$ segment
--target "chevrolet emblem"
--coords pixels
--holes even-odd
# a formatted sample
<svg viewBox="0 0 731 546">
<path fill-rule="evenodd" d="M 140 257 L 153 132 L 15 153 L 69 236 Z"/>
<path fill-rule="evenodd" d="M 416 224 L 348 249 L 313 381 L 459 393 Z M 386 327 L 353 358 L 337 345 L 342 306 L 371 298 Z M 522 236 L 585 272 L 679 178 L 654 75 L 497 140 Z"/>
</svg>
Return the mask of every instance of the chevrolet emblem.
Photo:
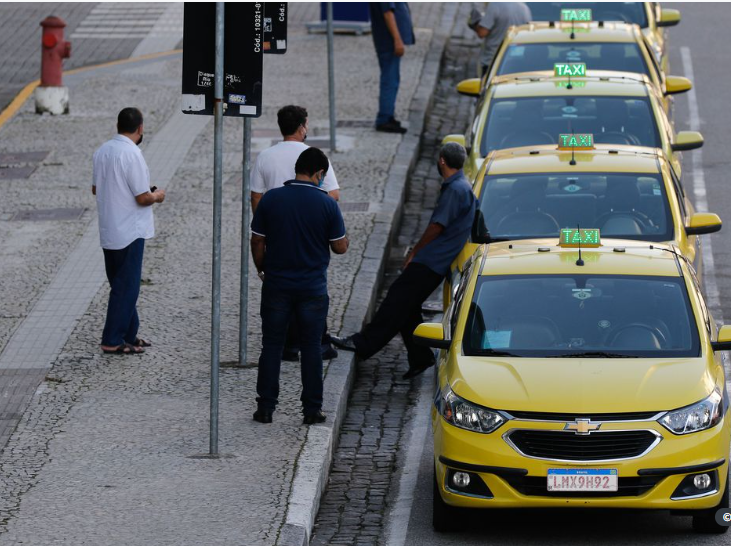
<svg viewBox="0 0 731 546">
<path fill-rule="evenodd" d="M 563 429 L 573 431 L 578 435 L 589 435 L 593 431 L 599 430 L 601 423 L 596 423 L 592 422 L 588 419 L 578 419 L 573 423 L 567 423 Z"/>
</svg>

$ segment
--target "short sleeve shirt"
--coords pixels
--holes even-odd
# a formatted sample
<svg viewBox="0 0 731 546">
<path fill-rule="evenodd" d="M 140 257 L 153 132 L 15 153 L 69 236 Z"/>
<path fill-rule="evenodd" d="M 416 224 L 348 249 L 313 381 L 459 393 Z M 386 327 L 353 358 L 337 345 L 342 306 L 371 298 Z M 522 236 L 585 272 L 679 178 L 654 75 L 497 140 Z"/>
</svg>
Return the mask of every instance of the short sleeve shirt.
<svg viewBox="0 0 731 546">
<path fill-rule="evenodd" d="M 268 191 L 262 198 L 256 210 L 251 225 L 252 233 L 265 237 L 265 252 L 264 265 L 265 281 L 281 291 L 302 295 L 327 295 L 327 269 L 330 259 L 330 242 L 346 237 L 345 226 L 339 206 L 325 191 L 310 183 L 291 179 L 281 187 Z"/>
<path fill-rule="evenodd" d="M 283 186 L 284 182 L 295 178 L 295 164 L 301 153 L 309 147 L 305 143 L 293 141 L 283 141 L 263 151 L 259 154 L 251 171 L 250 188 L 252 192 L 265 193 L 269 190 Z M 322 188 L 328 192 L 340 189 L 332 166 L 330 163 Z"/>
<path fill-rule="evenodd" d="M 139 205 L 134 197 L 150 191 L 150 179 L 149 170 L 139 147 L 124 135 L 117 135 L 97 149 L 93 156 L 93 184 L 96 188 L 96 194 L 101 248 L 112 250 L 123 249 L 139 238 L 150 239 L 155 233 L 152 207 Z"/>
<path fill-rule="evenodd" d="M 376 51 L 379 53 L 394 52 L 394 46 L 393 38 L 385 24 L 384 13 L 388 11 L 393 11 L 399 32 L 404 45 L 414 45 L 415 39 L 409 6 L 407 2 L 384 2 L 382 3 L 369 3 L 371 22 L 372 35 Z"/>
<path fill-rule="evenodd" d="M 437 204 L 429 222 L 439 224 L 445 228 L 441 234 L 418 252 L 412 261 L 425 265 L 436 273 L 446 276 L 449 272 L 450 266 L 468 240 L 472 226 L 476 209 L 476 197 L 461 170 L 443 182 Z"/>
<path fill-rule="evenodd" d="M 510 26 L 528 24 L 532 18 L 530 10 L 526 4 L 521 2 L 489 2 L 488 6 L 484 15 L 478 24 L 490 31 L 485 38 L 484 47 L 481 58 L 481 64 L 486 67 L 491 65 L 497 52 L 503 41 Z"/>
</svg>

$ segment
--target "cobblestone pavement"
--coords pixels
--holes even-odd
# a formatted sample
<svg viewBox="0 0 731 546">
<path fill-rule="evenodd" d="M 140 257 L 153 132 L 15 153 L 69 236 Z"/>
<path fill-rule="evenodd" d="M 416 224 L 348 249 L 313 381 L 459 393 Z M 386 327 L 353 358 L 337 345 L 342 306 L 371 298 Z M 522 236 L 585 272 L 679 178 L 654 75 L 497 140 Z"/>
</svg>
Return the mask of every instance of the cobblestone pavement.
<svg viewBox="0 0 731 546">
<path fill-rule="evenodd" d="M 368 546 L 383 544 L 383 528 L 396 485 L 396 470 L 403 461 L 401 447 L 404 424 L 412 418 L 420 379 L 413 382 L 401 380 L 401 376 L 408 366 L 402 342 L 398 336 L 382 351 L 373 358 L 358 362 L 356 382 L 352 391 L 334 459 L 328 486 L 322 500 L 311 545 L 318 546 L 342 544 Z M 394 246 L 381 293 L 382 298 L 401 267 L 406 247 L 415 243 L 427 225 L 438 195 L 441 180 L 436 173 L 435 160 L 442 136 L 452 133 L 464 133 L 469 122 L 474 100 L 455 94 L 454 89 L 457 82 L 474 74 L 478 45 L 475 40 L 464 36 L 460 25 L 466 15 L 460 12 L 443 62 L 439 87 L 427 123 L 418 165 L 409 181 L 404 214 L 398 237 L 398 245 Z M 441 288 L 431 295 L 426 307 L 431 310 L 441 307 Z"/>
<path fill-rule="evenodd" d="M 3 416 L 17 426 L 0 456 L 0 542 L 4 544 L 250 544 L 272 544 L 282 523 L 296 458 L 308 429 L 300 425 L 298 365 L 284 365 L 281 400 L 274 427 L 262 427 L 253 421 L 255 368 L 221 370 L 221 452 L 232 456 L 214 461 L 188 458 L 207 451 L 208 423 L 211 203 L 213 123 L 203 127 L 171 180 L 166 203 L 156 211 L 157 237 L 147 245 L 140 305 L 142 332 L 155 343 L 145 356 L 112 358 L 99 355 L 98 342 L 108 294 L 105 286 L 94 295 L 40 387 L 34 392 L 26 411 Z M 149 153 L 178 111 L 180 57 L 115 67 L 70 80 L 72 107 L 70 116 L 35 116 L 31 100 L 1 131 L 0 152 L 47 151 L 26 179 L 0 179 L 0 322 L 0 351 L 23 323 L 97 215 L 90 191 L 90 153 L 112 133 L 117 110 L 133 102 L 145 112 L 145 153 Z M 330 327 L 337 332 L 382 197 L 386 174 L 401 136 L 374 133 L 370 127 L 351 123 L 337 134 L 345 142 L 358 143 L 331 154 L 347 203 L 366 203 L 366 212 L 345 212 L 352 243 L 348 255 L 334 258 L 330 276 L 331 302 Z M 302 25 L 291 28 L 290 52 L 265 61 L 266 109 L 252 125 L 261 142 L 275 138 L 275 110 L 292 101 L 292 89 L 297 88 L 296 100 L 308 106 L 313 136 L 327 136 L 325 38 L 306 34 Z M 241 205 L 241 121 L 225 120 L 222 306 L 222 361 L 237 359 L 239 258 Z M 377 67 L 370 37 L 336 36 L 338 114 L 342 120 L 373 120 L 377 100 Z M 434 24 L 442 14 L 440 4 L 414 5 L 418 44 L 410 48 L 402 66 L 402 84 L 397 110 L 406 110 L 417 86 Z M 249 363 L 255 362 L 259 351 L 258 319 L 259 281 L 250 278 L 249 325 Z M 53 209 L 82 209 L 76 218 L 35 222 L 23 215 Z M 311 17 L 312 5 L 303 7 L 302 17 Z"/>
</svg>

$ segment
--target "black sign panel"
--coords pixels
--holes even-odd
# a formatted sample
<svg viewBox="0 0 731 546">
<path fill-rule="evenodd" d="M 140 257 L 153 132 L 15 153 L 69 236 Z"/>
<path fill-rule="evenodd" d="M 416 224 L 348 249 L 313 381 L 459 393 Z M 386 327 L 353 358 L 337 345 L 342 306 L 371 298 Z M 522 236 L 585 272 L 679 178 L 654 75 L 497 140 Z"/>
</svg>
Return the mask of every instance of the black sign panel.
<svg viewBox="0 0 731 546">
<path fill-rule="evenodd" d="M 226 2 L 224 26 L 224 116 L 259 117 L 262 111 L 263 24 L 263 3 L 237 2 Z M 182 111 L 187 114 L 213 115 L 214 93 L 216 2 L 185 2 L 184 8 L 183 70 L 182 87 Z"/>
<path fill-rule="evenodd" d="M 263 43 L 264 53 L 271 54 L 285 54 L 287 47 L 287 2 L 277 3 L 268 2 L 264 4 L 264 20 Z"/>
</svg>

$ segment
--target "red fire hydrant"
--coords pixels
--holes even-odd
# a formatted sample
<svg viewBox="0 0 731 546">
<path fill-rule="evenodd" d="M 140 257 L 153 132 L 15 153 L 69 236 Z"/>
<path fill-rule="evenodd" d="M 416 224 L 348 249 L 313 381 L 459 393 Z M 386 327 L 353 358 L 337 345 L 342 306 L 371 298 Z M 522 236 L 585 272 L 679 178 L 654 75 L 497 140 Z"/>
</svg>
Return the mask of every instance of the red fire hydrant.
<svg viewBox="0 0 731 546">
<path fill-rule="evenodd" d="M 62 86 L 62 60 L 70 57 L 71 43 L 64 40 L 64 29 L 67 25 L 61 18 L 54 16 L 49 16 L 40 23 L 43 28 L 42 39 L 41 80 L 40 85 L 36 90 L 36 113 L 48 112 L 52 114 L 69 113 L 69 99 L 68 88 Z"/>
</svg>

